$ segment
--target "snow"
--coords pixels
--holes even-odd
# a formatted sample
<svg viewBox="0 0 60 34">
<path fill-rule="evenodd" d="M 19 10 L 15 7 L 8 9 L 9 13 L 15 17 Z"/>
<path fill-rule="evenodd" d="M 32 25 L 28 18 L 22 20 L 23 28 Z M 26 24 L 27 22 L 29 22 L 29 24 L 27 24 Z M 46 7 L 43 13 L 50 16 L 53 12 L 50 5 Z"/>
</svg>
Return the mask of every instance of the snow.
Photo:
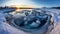
<svg viewBox="0 0 60 34">
<path fill-rule="evenodd" d="M 0 34 L 33 34 L 31 33 L 35 34 L 39 34 L 39 32 L 44 32 L 43 30 L 46 30 L 44 31 L 48 30 L 46 29 L 47 30 L 43 29 L 47 27 L 44 27 L 39 30 L 39 31 L 28 33 L 18 29 L 12 26 L 7 23 L 5 18 L 6 14 L 3 14 L 3 12 L 4 12 L 8 11 L 7 12 L 11 10 L 11 9 L 8 10 L 9 9 L 5 10 L 0 10 Z M 57 17 L 60 16 L 59 13 L 60 15 L 60 10 L 56 9 L 41 9 L 47 11 L 49 12 L 47 13 L 51 13 L 53 16 L 53 18 L 55 21 L 54 25 L 55 24 L 54 26 L 57 26 L 55 27 L 54 28 L 50 34 L 54 34 L 52 33 L 57 34 L 59 34 L 60 32 L 60 18 Z M 14 10 L 13 8 L 12 10 Z M 40 31 L 40 30 L 41 30 L 42 31 Z M 1 13 L 1 12 L 2 12 L 2 13 Z"/>
</svg>

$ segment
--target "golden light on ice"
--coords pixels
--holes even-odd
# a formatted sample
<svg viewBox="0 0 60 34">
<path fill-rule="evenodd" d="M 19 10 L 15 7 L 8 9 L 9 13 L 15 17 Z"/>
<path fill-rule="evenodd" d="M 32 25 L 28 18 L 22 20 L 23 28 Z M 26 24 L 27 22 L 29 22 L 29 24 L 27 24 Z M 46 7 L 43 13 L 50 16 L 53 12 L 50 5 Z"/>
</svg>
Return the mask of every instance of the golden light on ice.
<svg viewBox="0 0 60 34">
<path fill-rule="evenodd" d="M 22 5 L 12 5 L 12 7 L 20 8 L 24 8 L 22 7 L 27 8 L 34 8 L 34 6 Z"/>
<path fill-rule="evenodd" d="M 22 9 L 30 9 L 34 8 L 34 6 L 22 5 L 12 5 L 12 7 L 15 7 L 17 12 L 18 12 Z"/>
</svg>

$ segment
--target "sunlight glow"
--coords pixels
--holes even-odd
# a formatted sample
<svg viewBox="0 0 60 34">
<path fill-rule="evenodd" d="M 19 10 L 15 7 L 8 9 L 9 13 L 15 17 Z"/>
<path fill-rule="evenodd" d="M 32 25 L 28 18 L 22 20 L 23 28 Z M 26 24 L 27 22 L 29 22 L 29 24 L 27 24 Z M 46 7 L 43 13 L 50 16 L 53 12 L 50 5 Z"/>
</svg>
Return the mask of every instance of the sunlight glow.
<svg viewBox="0 0 60 34">
<path fill-rule="evenodd" d="M 6 3 L 3 4 L 7 6 L 11 6 L 11 5 L 28 5 L 28 6 L 34 6 L 34 7 L 42 7 L 42 6 L 39 6 L 34 3 L 33 1 L 30 0 L 9 0 L 9 1 L 7 1 Z M 19 7 L 19 6 L 18 6 Z M 21 7 L 21 6 L 20 7 Z"/>
</svg>

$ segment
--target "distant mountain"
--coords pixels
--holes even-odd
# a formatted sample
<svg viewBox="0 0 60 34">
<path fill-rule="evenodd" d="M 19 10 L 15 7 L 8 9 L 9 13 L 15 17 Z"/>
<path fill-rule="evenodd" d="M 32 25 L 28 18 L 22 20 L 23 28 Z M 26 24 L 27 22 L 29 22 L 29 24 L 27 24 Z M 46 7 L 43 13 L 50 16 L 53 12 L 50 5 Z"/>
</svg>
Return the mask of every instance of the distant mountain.
<svg viewBox="0 0 60 34">
<path fill-rule="evenodd" d="M 15 8 L 11 7 L 0 7 L 0 13 L 7 13 L 15 11 Z"/>
<path fill-rule="evenodd" d="M 55 9 L 60 9 L 60 5 L 59 7 L 51 7 Z"/>
</svg>

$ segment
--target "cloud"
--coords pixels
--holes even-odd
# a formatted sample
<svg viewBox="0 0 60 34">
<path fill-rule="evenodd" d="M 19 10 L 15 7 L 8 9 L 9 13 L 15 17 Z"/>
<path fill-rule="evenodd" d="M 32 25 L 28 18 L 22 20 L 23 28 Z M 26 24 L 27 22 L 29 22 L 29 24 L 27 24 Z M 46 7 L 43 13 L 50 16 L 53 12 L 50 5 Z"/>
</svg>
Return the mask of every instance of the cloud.
<svg viewBox="0 0 60 34">
<path fill-rule="evenodd" d="M 4 3 L 10 0 L 0 0 L 0 6 L 3 6 Z"/>
<path fill-rule="evenodd" d="M 38 5 L 37 5 L 33 2 L 30 0 L 10 0 L 6 2 L 2 5 L 10 6 L 13 5 L 20 5 L 18 4 L 22 5 L 26 5 L 38 7 Z M 40 5 L 39 7 L 41 7 Z"/>
</svg>

